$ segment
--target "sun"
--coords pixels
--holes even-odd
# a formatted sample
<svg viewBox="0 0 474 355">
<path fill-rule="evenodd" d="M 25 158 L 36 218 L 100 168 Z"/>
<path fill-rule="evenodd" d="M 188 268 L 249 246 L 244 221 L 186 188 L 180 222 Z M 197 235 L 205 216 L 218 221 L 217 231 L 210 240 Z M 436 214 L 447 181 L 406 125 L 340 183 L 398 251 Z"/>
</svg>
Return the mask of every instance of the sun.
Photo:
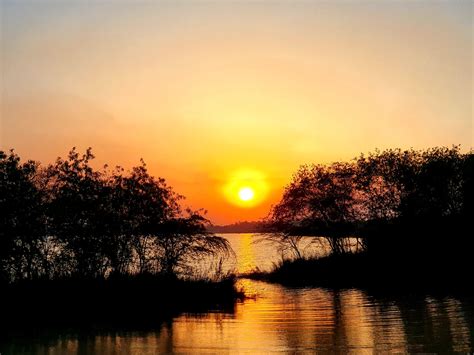
<svg viewBox="0 0 474 355">
<path fill-rule="evenodd" d="M 257 206 L 264 202 L 268 196 L 269 188 L 265 175 L 260 171 L 252 169 L 247 169 L 243 169 L 235 170 L 230 173 L 225 184 L 222 187 L 222 191 L 228 202 L 241 208 L 252 208 Z"/>
<path fill-rule="evenodd" d="M 239 190 L 238 195 L 241 201 L 248 201 L 253 199 L 255 194 L 253 189 L 249 187 L 243 187 Z"/>
</svg>

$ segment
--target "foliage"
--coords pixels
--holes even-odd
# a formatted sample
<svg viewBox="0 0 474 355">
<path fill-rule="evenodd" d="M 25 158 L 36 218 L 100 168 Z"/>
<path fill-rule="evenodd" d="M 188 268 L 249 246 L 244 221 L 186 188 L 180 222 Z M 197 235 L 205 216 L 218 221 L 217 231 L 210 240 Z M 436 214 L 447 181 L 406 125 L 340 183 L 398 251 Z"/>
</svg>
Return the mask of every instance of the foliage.
<svg viewBox="0 0 474 355">
<path fill-rule="evenodd" d="M 35 277 L 37 269 L 41 268 L 42 260 L 38 259 L 37 255 L 42 252 L 46 220 L 42 210 L 42 204 L 44 199 L 43 192 L 37 188 L 36 181 L 38 177 L 38 164 L 30 160 L 21 165 L 20 158 L 12 151 L 8 153 L 0 151 L 0 275 L 3 280 L 8 280 L 12 278 L 17 278 L 24 274 L 27 277 Z"/>
<path fill-rule="evenodd" d="M 336 163 L 329 165 L 304 165 L 296 172 L 291 183 L 287 186 L 279 203 L 273 207 L 266 221 L 267 225 L 275 233 L 267 235 L 266 239 L 272 240 L 293 250 L 297 258 L 301 258 L 298 243 L 304 235 L 323 236 L 328 242 L 334 255 L 347 253 L 346 242 L 348 237 L 359 237 L 366 244 L 369 236 L 385 234 L 396 225 L 401 234 L 410 235 L 410 229 L 420 232 L 419 224 L 423 223 L 424 228 L 434 221 L 444 221 L 452 227 L 457 223 L 467 226 L 472 215 L 473 193 L 473 152 L 462 154 L 458 145 L 451 148 L 437 147 L 423 151 L 392 149 L 361 156 L 348 163 Z"/>
<path fill-rule="evenodd" d="M 90 148 L 82 156 L 73 148 L 66 159 L 58 158 L 55 163 L 42 169 L 38 163 L 30 161 L 21 164 L 19 156 L 12 151 L 8 154 L 0 151 L 0 262 L 2 279 L 8 282 L 21 280 L 75 278 L 86 279 L 101 279 L 115 275 L 146 274 L 164 274 L 175 277 L 192 268 L 193 262 L 207 256 L 222 256 L 231 252 L 227 241 L 206 231 L 207 222 L 202 211 L 181 210 L 180 201 L 183 197 L 175 193 L 162 178 L 155 178 L 149 174 L 144 162 L 127 173 L 120 166 L 112 171 L 94 169 L 90 163 L 94 158 Z"/>
</svg>

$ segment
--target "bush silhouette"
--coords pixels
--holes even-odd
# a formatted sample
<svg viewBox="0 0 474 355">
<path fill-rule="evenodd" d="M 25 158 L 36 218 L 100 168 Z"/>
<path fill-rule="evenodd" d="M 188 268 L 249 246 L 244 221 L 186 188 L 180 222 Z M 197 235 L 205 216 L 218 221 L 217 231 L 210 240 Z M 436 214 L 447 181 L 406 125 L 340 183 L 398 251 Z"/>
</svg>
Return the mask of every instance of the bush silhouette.
<svg viewBox="0 0 474 355">
<path fill-rule="evenodd" d="M 472 229 L 473 203 L 474 153 L 462 154 L 458 145 L 451 148 L 437 147 L 422 151 L 393 149 L 362 155 L 350 162 L 336 163 L 329 165 L 305 165 L 298 170 L 284 192 L 280 202 L 273 207 L 266 221 L 267 226 L 273 233 L 267 235 L 267 239 L 273 240 L 294 250 L 298 249 L 298 240 L 303 236 L 317 236 L 325 238 L 334 256 L 351 252 L 346 238 L 357 237 L 365 251 L 382 259 L 388 257 L 399 258 L 421 264 L 424 260 L 433 261 L 442 257 L 460 261 L 471 251 L 472 239 L 465 232 Z M 302 253 L 295 252 L 298 259 Z"/>
<path fill-rule="evenodd" d="M 43 168 L 38 163 L 30 161 L 21 164 L 20 157 L 11 150 L 8 154 L 0 151 L 0 249 L 1 275 L 4 282 L 41 279 L 51 280 L 69 278 L 90 280 L 107 278 L 113 275 L 160 274 L 177 277 L 190 270 L 197 259 L 207 256 L 222 256 L 232 252 L 227 241 L 208 232 L 206 228 L 208 221 L 201 211 L 181 210 L 180 201 L 183 197 L 175 193 L 162 178 L 155 178 L 149 174 L 144 162 L 127 173 L 121 168 L 97 170 L 90 165 L 94 157 L 90 148 L 82 155 L 72 148 L 66 159 L 58 158 L 55 163 Z"/>
</svg>

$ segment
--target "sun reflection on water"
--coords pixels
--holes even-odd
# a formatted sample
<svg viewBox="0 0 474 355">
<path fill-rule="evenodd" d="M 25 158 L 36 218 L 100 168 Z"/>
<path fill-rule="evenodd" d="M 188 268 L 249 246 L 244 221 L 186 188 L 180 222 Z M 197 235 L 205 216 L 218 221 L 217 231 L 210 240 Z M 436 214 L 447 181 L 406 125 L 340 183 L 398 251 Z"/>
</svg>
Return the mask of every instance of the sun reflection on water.
<svg viewBox="0 0 474 355">
<path fill-rule="evenodd" d="M 245 233 L 246 234 L 241 234 L 238 243 L 238 250 L 239 256 L 237 259 L 237 269 L 239 274 L 251 272 L 257 265 L 255 253 L 255 246 L 253 243 L 254 239 L 253 238 L 253 234 Z"/>
<path fill-rule="evenodd" d="M 288 288 L 279 285 L 239 278 L 237 286 L 245 289 L 250 298 L 236 304 L 233 310 L 209 312 L 201 314 L 182 314 L 165 323 L 157 323 L 156 329 L 140 332 L 112 332 L 104 334 L 62 336 L 44 343 L 34 343 L 27 347 L 28 352 L 63 353 L 134 353 L 138 354 L 157 353 L 217 353 L 240 352 L 256 354 L 274 352 L 383 352 L 472 352 L 473 304 L 471 299 L 411 295 L 405 296 L 387 296 L 375 295 L 360 289 Z M 252 233 L 232 237 L 231 243 L 237 255 L 235 268 L 240 272 L 249 271 L 276 256 L 255 242 Z"/>
</svg>

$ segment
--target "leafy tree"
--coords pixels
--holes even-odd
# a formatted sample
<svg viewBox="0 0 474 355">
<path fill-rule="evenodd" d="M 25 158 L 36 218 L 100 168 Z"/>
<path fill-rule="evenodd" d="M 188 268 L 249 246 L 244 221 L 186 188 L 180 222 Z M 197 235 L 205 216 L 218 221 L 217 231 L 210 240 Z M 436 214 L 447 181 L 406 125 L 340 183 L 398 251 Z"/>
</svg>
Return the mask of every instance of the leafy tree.
<svg viewBox="0 0 474 355">
<path fill-rule="evenodd" d="M 463 173 L 463 164 L 464 158 L 458 146 L 450 148 L 442 148 L 438 147 L 422 151 L 406 150 L 387 150 L 383 152 L 377 152 L 366 157 L 362 156 L 357 160 L 357 187 L 362 193 L 367 220 L 382 219 L 387 220 L 396 218 L 409 219 L 424 217 L 432 218 L 459 214 L 463 204 L 462 200 Z"/>
<path fill-rule="evenodd" d="M 38 172 L 38 163 L 29 160 L 21 165 L 19 156 L 12 149 L 8 154 L 0 150 L 0 271 L 4 280 L 14 279 L 33 278 L 39 276 L 37 270 L 41 267 L 42 263 L 40 251 L 45 231 L 45 217 L 43 213 L 43 192 L 36 187 L 35 182 Z"/>
<path fill-rule="evenodd" d="M 111 190 L 109 209 L 113 217 L 107 230 L 115 232 L 110 236 L 107 248 L 109 257 L 112 262 L 112 269 L 116 272 L 123 273 L 125 265 L 130 268 L 132 264 L 125 262 L 135 257 L 138 262 L 138 273 L 154 271 L 151 261 L 156 254 L 154 248 L 153 241 L 162 224 L 179 213 L 179 201 L 182 197 L 174 193 L 171 188 L 166 185 L 165 180 L 160 178 L 156 179 L 149 174 L 143 160 L 141 166 L 134 167 L 129 175 L 123 175 L 123 169 L 119 168 L 108 178 L 108 185 Z"/>
<path fill-rule="evenodd" d="M 474 214 L 474 151 L 471 150 L 470 153 L 465 155 L 462 164 L 462 188 L 461 197 L 462 201 L 461 214 L 464 220 L 471 221 Z"/>
<path fill-rule="evenodd" d="M 201 211 L 181 210 L 180 203 L 183 197 L 175 193 L 162 178 L 155 178 L 149 174 L 144 162 L 127 173 L 119 167 L 112 171 L 94 169 L 90 163 L 94 157 L 90 148 L 82 155 L 73 148 L 66 159 L 59 158 L 45 169 L 40 169 L 39 164 L 31 161 L 21 164 L 20 159 L 12 150 L 9 155 L 0 151 L 0 246 L 1 276 L 6 282 L 22 279 L 72 277 L 86 279 L 104 278 L 114 275 L 145 273 L 161 273 L 178 276 L 188 272 L 196 260 L 208 256 L 228 255 L 231 251 L 227 241 L 206 231 L 207 222 Z"/>
<path fill-rule="evenodd" d="M 459 218 L 465 226 L 472 217 L 473 175 L 472 152 L 461 155 L 459 145 L 451 148 L 437 147 L 423 151 L 392 149 L 361 156 L 350 163 L 335 163 L 328 166 L 320 165 L 302 166 L 294 176 L 292 182 L 287 186 L 279 203 L 273 207 L 267 221 L 275 233 L 267 237 L 295 251 L 296 257 L 301 257 L 298 245 L 303 235 L 323 236 L 330 245 L 332 253 L 341 254 L 347 250 L 345 236 L 375 237 L 379 240 L 386 239 L 394 233 L 399 233 L 399 237 L 417 234 L 415 238 L 410 239 L 410 247 L 415 248 L 426 247 L 425 234 L 439 234 L 458 230 Z M 385 249 L 392 248 L 389 243 L 383 243 Z"/>
<path fill-rule="evenodd" d="M 74 148 L 70 151 L 67 159 L 58 158 L 56 162 L 48 167 L 46 173 L 48 181 L 47 186 L 51 201 L 48 205 L 48 213 L 51 220 L 51 232 L 65 247 L 64 254 L 70 257 L 68 271 L 72 276 L 91 278 L 105 276 L 108 266 L 109 266 L 104 254 L 106 245 L 104 236 L 107 231 L 101 219 L 106 209 L 104 205 L 107 190 L 103 183 L 101 173 L 96 171 L 90 166 L 90 162 L 94 157 L 90 148 L 81 156 Z"/>
<path fill-rule="evenodd" d="M 303 235 L 323 236 L 328 243 L 333 253 L 345 253 L 347 242 L 344 238 L 355 235 L 352 225 L 356 218 L 357 195 L 354 190 L 354 172 L 352 164 L 342 163 L 337 163 L 330 166 L 318 165 L 302 166 L 293 177 L 293 181 L 286 187 L 281 201 L 272 209 L 268 221 L 274 232 L 280 233 L 269 237 L 282 243 L 287 243 L 298 259 L 302 256 L 298 246 Z"/>
</svg>

